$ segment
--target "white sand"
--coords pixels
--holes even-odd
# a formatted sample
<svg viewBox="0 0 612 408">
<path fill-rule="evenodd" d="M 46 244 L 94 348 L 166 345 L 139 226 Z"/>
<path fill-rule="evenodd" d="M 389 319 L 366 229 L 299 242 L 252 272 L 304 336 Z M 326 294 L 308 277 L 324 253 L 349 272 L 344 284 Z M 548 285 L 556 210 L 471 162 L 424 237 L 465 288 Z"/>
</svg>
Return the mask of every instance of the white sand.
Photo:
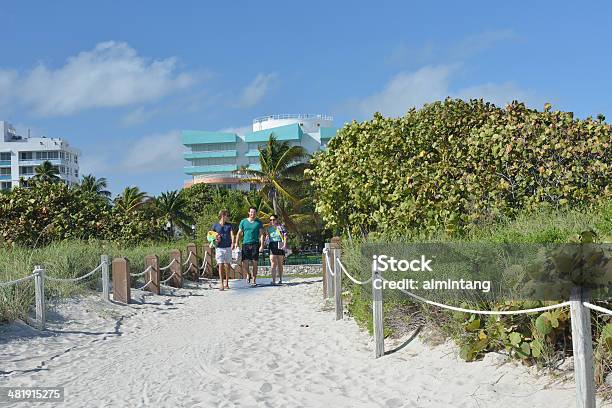
<svg viewBox="0 0 612 408">
<path fill-rule="evenodd" d="M 351 319 L 335 322 L 333 313 L 323 306 L 320 279 L 296 279 L 282 287 L 247 288 L 241 283 L 233 282 L 234 289 L 224 292 L 208 289 L 179 290 L 175 295 L 145 296 L 144 303 L 127 306 L 104 306 L 96 297 L 67 302 L 50 314 L 52 331 L 42 336 L 36 331 L 18 324 L 0 327 L 0 386 L 63 386 L 67 395 L 62 407 L 104 406 L 217 407 L 466 407 L 574 407 L 573 382 L 559 383 L 548 377 L 536 377 L 531 370 L 516 364 L 503 364 L 491 357 L 479 362 L 465 363 L 458 358 L 456 350 L 448 344 L 431 349 L 416 339 L 400 350 L 379 359 L 373 359 L 372 340 Z"/>
</svg>

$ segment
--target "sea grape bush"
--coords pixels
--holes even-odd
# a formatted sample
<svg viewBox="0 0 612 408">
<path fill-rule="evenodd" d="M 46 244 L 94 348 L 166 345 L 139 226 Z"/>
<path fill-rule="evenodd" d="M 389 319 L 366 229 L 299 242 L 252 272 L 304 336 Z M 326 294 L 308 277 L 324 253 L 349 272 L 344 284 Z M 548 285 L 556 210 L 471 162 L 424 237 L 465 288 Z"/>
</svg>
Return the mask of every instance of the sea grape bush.
<svg viewBox="0 0 612 408">
<path fill-rule="evenodd" d="M 0 194 L 0 246 L 26 246 L 30 247 L 43 246 L 51 242 L 69 239 L 83 240 L 92 239 L 102 239 L 134 243 L 146 240 L 158 239 L 164 235 L 163 223 L 153 206 L 145 206 L 137 211 L 123 212 L 117 207 L 112 207 L 104 197 L 59 183 L 37 182 L 26 188 L 18 187 L 8 193 Z"/>
<path fill-rule="evenodd" d="M 553 111 L 548 103 L 543 111 L 528 109 L 523 103 L 514 102 L 503 109 L 479 100 L 447 99 L 424 106 L 419 110 L 412 108 L 401 118 L 386 118 L 377 113 L 369 121 L 346 124 L 330 142 L 326 151 L 315 155 L 309 174 L 316 192 L 316 210 L 322 215 L 327 227 L 365 232 L 401 233 L 407 230 L 460 232 L 468 226 L 505 217 L 511 217 L 522 211 L 536 208 L 544 202 L 558 208 L 588 204 L 611 196 L 612 126 L 600 120 L 574 118 L 571 112 Z"/>
</svg>

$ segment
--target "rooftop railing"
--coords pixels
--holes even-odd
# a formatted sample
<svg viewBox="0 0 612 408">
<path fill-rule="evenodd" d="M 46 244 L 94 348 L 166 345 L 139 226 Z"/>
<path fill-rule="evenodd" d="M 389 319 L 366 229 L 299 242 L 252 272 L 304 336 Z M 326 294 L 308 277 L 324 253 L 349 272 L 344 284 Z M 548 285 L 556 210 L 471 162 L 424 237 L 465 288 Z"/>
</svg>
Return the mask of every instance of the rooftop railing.
<svg viewBox="0 0 612 408">
<path fill-rule="evenodd" d="M 277 115 L 269 115 L 256 118 L 253 121 L 254 124 L 263 122 L 271 120 L 288 119 L 319 119 L 324 120 L 333 121 L 333 117 L 329 115 L 317 114 L 281 114 Z"/>
</svg>

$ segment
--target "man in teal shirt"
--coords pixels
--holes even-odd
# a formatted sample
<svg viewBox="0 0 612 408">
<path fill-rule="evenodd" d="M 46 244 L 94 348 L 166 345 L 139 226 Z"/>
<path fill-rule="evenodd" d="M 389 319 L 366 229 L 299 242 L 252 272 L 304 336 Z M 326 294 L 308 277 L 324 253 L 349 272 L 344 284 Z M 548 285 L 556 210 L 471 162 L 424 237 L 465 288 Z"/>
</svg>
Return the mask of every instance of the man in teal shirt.
<svg viewBox="0 0 612 408">
<path fill-rule="evenodd" d="M 256 218 L 257 210 L 255 207 L 250 207 L 249 210 L 248 218 L 243 219 L 240 223 L 237 237 L 234 243 L 234 247 L 237 247 L 240 241 L 241 236 L 244 235 L 242 253 L 242 268 L 243 272 L 246 271 L 247 277 L 247 281 L 251 283 L 251 274 L 249 270 L 249 264 L 252 265 L 252 285 L 256 287 L 257 267 L 259 253 L 263 251 L 264 247 L 264 241 L 263 224 L 260 220 Z"/>
</svg>

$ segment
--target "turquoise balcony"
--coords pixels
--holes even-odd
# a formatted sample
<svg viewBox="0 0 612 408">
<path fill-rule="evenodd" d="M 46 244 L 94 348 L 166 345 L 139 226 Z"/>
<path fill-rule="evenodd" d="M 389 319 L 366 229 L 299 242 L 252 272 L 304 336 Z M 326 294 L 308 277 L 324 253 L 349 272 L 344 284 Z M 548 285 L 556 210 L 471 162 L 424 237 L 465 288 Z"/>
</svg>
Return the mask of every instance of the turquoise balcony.
<svg viewBox="0 0 612 408">
<path fill-rule="evenodd" d="M 1 160 L 0 162 L 0 166 L 11 166 L 11 162 L 10 160 L 6 161 L 5 160 Z"/>
<path fill-rule="evenodd" d="M 335 136 L 337 132 L 340 129 L 336 128 L 326 127 L 321 127 L 320 130 L 320 139 L 322 140 L 326 140 L 330 139 Z"/>
<path fill-rule="evenodd" d="M 228 150 L 224 151 L 216 151 L 194 152 L 187 152 L 183 154 L 185 160 L 189 160 L 203 158 L 215 158 L 234 157 L 238 156 L 236 150 Z"/>
<path fill-rule="evenodd" d="M 5 180 L 11 180 L 11 176 L 9 175 L 0 175 L 0 180 L 4 181 Z"/>
<path fill-rule="evenodd" d="M 272 133 L 277 139 L 281 141 L 300 140 L 303 134 L 302 130 L 298 123 L 278 127 L 254 132 L 248 133 L 245 136 L 245 142 L 267 142 Z"/>
<path fill-rule="evenodd" d="M 231 172 L 237 169 L 237 165 L 210 165 L 206 166 L 184 166 L 184 173 L 191 175 L 199 174 L 218 173 Z"/>
<path fill-rule="evenodd" d="M 244 155 L 247 157 L 259 157 L 259 150 L 252 150 L 254 149 L 250 150 Z"/>
<path fill-rule="evenodd" d="M 235 143 L 237 139 L 237 135 L 235 133 L 223 132 L 195 131 L 193 130 L 183 130 L 182 133 L 182 144 L 187 146 L 197 144 L 224 143 Z"/>
<path fill-rule="evenodd" d="M 258 163 L 248 164 L 248 168 L 252 170 L 261 171 L 261 164 Z"/>
</svg>

